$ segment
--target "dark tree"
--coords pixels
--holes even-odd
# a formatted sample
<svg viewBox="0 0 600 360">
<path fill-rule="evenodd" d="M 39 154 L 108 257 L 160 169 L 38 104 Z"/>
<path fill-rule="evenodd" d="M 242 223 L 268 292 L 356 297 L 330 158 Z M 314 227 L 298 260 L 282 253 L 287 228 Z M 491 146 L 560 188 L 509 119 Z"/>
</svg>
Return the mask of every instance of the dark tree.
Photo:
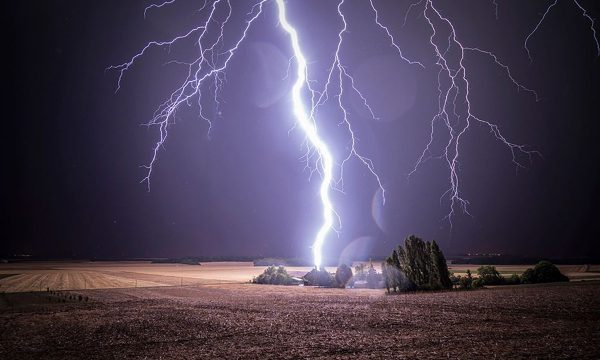
<svg viewBox="0 0 600 360">
<path fill-rule="evenodd" d="M 402 292 L 413 291 L 417 290 L 416 285 L 396 266 L 395 266 L 391 260 L 390 256 L 386 261 L 382 263 L 382 273 L 385 286 L 388 292 Z"/>
<path fill-rule="evenodd" d="M 390 265 L 388 270 L 388 267 L 387 260 L 382 262 L 381 266 L 382 270 L 382 274 L 384 281 L 384 288 L 385 286 L 387 292 L 390 293 L 391 288 L 395 293 L 397 290 L 397 288 L 393 282 L 393 275 L 390 274 L 390 271 L 394 269 Z"/>
<path fill-rule="evenodd" d="M 398 250 L 394 249 L 389 257 L 382 264 L 382 274 L 384 278 L 384 283 L 386 288 L 389 293 L 391 288 L 394 292 L 398 291 L 400 285 L 399 282 L 399 274 L 403 272 L 400 269 L 400 263 L 398 255 Z"/>
<path fill-rule="evenodd" d="M 537 283 L 536 282 L 536 276 L 534 271 L 533 268 L 527 268 L 521 276 L 521 282 L 525 284 Z"/>
<path fill-rule="evenodd" d="M 333 276 L 329 272 L 323 268 L 319 270 L 315 266 L 311 271 L 304 275 L 303 280 L 304 278 L 305 285 L 312 286 L 316 286 L 331 287 L 335 285 L 335 280 Z"/>
<path fill-rule="evenodd" d="M 521 278 L 523 283 L 536 283 L 559 282 L 566 282 L 570 279 L 563 274 L 562 274 L 558 268 L 553 264 L 547 261 L 541 261 L 532 268 L 527 269 L 523 274 Z"/>
<path fill-rule="evenodd" d="M 507 285 L 516 285 L 521 284 L 522 281 L 520 276 L 516 274 L 512 274 L 510 277 L 506 278 L 505 277 L 504 283 Z"/>
<path fill-rule="evenodd" d="M 400 262 L 400 270 L 402 270 L 408 278 L 420 287 L 425 287 L 429 285 L 429 272 L 431 268 L 430 261 L 430 256 L 427 244 L 421 239 L 411 234 L 405 241 L 404 248 L 400 245 L 398 248 L 398 254 Z"/>
<path fill-rule="evenodd" d="M 426 242 L 412 234 L 404 241 L 404 246 L 400 245 L 395 249 L 382 267 L 384 270 L 384 279 L 386 288 L 396 291 L 405 291 L 417 289 L 450 289 L 452 284 L 445 258 L 441 250 L 435 241 L 431 242 Z"/>
<path fill-rule="evenodd" d="M 445 257 L 443 253 L 434 239 L 431 243 L 431 263 L 432 267 L 431 274 L 435 274 L 431 278 L 436 280 L 432 282 L 432 287 L 440 289 L 452 289 L 452 283 L 450 278 L 450 274 Z"/>
<path fill-rule="evenodd" d="M 505 283 L 504 279 L 497 270 L 495 266 L 487 265 L 478 268 L 477 273 L 483 285 L 499 285 Z"/>
<path fill-rule="evenodd" d="M 270 266 L 265 269 L 265 271 L 253 280 L 253 283 L 261 284 L 284 285 L 292 285 L 297 283 L 287 272 L 285 268 L 281 266 Z"/>
<path fill-rule="evenodd" d="M 459 278 L 459 285 L 460 289 L 467 290 L 472 289 L 473 287 L 473 278 L 471 273 L 469 269 L 467 269 L 466 276 L 460 277 Z"/>
<path fill-rule="evenodd" d="M 342 264 L 337 268 L 336 272 L 335 277 L 336 284 L 340 287 L 344 288 L 353 275 L 351 268 L 347 265 L 346 264 Z"/>
</svg>

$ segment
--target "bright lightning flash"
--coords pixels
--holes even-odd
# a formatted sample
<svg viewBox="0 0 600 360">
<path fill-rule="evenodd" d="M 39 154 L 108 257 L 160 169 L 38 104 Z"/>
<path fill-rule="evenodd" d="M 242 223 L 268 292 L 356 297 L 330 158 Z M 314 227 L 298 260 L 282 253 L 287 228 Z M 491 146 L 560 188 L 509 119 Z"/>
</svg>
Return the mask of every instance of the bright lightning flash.
<svg viewBox="0 0 600 360">
<path fill-rule="evenodd" d="M 317 234 L 312 246 L 314 263 L 317 268 L 321 268 L 322 258 L 322 247 L 326 236 L 333 227 L 333 220 L 334 213 L 333 208 L 329 194 L 333 177 L 333 159 L 327 145 L 319 135 L 317 131 L 316 124 L 310 120 L 309 115 L 305 107 L 303 97 L 303 91 L 308 81 L 307 76 L 307 62 L 299 43 L 297 31 L 287 20 L 284 0 L 276 0 L 278 8 L 279 18 L 280 24 L 290 37 L 297 69 L 297 77 L 292 90 L 293 111 L 302 129 L 306 134 L 307 138 L 317 151 L 320 160 L 322 172 L 322 182 L 320 188 L 320 196 L 323 207 L 323 223 Z"/>
</svg>

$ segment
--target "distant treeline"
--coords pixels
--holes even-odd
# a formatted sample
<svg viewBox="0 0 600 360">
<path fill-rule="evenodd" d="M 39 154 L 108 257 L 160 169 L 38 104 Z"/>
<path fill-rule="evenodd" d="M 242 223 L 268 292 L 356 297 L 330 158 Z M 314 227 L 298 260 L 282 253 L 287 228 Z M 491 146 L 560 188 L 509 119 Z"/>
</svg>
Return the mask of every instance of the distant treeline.
<svg viewBox="0 0 600 360">
<path fill-rule="evenodd" d="M 205 262 L 251 262 L 257 257 L 247 256 L 188 256 L 186 257 L 162 258 L 99 258 L 89 259 L 92 261 L 149 261 L 153 263 L 191 263 L 195 264 Z"/>
<path fill-rule="evenodd" d="M 312 262 L 309 260 L 301 258 L 262 258 L 253 260 L 254 266 L 312 266 Z"/>
<path fill-rule="evenodd" d="M 161 259 L 157 259 L 150 261 L 153 263 L 172 263 L 176 264 L 197 265 L 201 265 L 200 262 L 199 258 L 193 257 L 186 257 L 184 258 L 173 258 Z"/>
<path fill-rule="evenodd" d="M 575 258 L 556 258 L 536 257 L 512 255 L 499 255 L 497 256 L 449 256 L 449 260 L 451 260 L 453 264 L 463 264 L 486 265 L 512 265 L 535 264 L 545 260 L 555 264 L 567 265 L 600 264 L 600 258 L 587 257 Z"/>
</svg>

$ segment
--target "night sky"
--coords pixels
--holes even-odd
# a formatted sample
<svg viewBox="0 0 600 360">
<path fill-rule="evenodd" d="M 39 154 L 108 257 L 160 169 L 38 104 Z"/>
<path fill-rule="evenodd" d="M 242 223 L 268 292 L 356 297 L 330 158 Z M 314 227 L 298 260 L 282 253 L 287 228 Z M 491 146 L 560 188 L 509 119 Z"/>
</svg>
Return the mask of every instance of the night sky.
<svg viewBox="0 0 600 360">
<path fill-rule="evenodd" d="M 195 106 L 180 111 L 151 178 L 151 192 L 142 181 L 158 133 L 142 126 L 181 80 L 185 69 L 164 64 L 170 60 L 190 57 L 195 49 L 188 43 L 168 51 L 153 49 L 125 75 L 120 91 L 115 94 L 118 73 L 104 69 L 128 60 L 150 40 L 168 40 L 202 21 L 201 1 L 184 1 L 143 16 L 146 1 L 54 1 L 14 1 L 4 4 L 9 20 L 4 39 L 5 74 L 2 143 L 4 157 L 2 202 L 4 209 L 0 255 L 27 254 L 51 257 L 274 256 L 307 257 L 321 216 L 317 175 L 310 180 L 302 162 L 301 131 L 288 132 L 295 122 L 290 109 L 290 78 L 284 79 L 291 53 L 288 39 L 277 25 L 275 4 L 269 4 L 232 60 L 221 96 L 222 107 L 208 138 L 208 124 L 199 118 Z M 384 20 L 407 55 L 424 63 L 425 69 L 403 63 L 375 23 L 367 1 L 349 0 L 344 8 L 351 28 L 343 50 L 346 64 L 381 120 L 371 120 L 358 101 L 349 101 L 361 152 L 372 159 L 388 192 L 385 207 L 378 202 L 376 181 L 357 161 L 347 165 L 344 194 L 333 195 L 343 226 L 339 237 L 330 234 L 325 247 L 326 257 L 335 258 L 344 251 L 363 256 L 386 254 L 409 233 L 436 240 L 446 253 L 489 252 L 552 257 L 600 256 L 600 219 L 600 61 L 588 22 L 570 1 L 560 1 L 529 43 L 534 61 L 530 63 L 522 44 L 547 6 L 547 1 L 499 1 L 497 21 L 492 1 L 436 1 L 437 7 L 452 20 L 463 43 L 492 50 L 510 67 L 516 80 L 540 93 L 540 101 L 513 86 L 503 71 L 483 56 L 471 55 L 467 59 L 474 112 L 498 125 L 510 141 L 530 146 L 543 154 L 517 171 L 508 149 L 493 138 L 486 127 L 474 125 L 462 142 L 460 168 L 462 196 L 469 201 L 470 216 L 457 213 L 450 229 L 448 200 L 439 198 L 449 186 L 448 166 L 441 160 L 430 160 L 407 181 L 407 177 L 429 138 L 430 122 L 437 109 L 437 69 L 424 18 L 414 11 L 402 27 L 409 1 L 376 1 Z M 322 79 L 333 53 L 340 22 L 333 1 L 288 0 L 290 21 L 296 26 L 315 77 Z M 339 120 L 333 116 L 323 128 L 338 158 L 347 141 L 335 134 Z M 596 30 L 600 33 L 600 5 L 594 0 L 580 2 L 597 19 Z M 236 11 L 246 14 L 253 2 L 233 1 Z M 210 114 L 217 109 L 206 100 Z"/>
</svg>

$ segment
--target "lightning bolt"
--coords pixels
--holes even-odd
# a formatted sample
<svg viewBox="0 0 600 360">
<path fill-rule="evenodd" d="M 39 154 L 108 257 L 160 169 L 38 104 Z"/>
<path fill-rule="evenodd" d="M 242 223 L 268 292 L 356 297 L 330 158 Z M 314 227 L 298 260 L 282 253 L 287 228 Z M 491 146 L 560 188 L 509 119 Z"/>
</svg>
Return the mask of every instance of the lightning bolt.
<svg viewBox="0 0 600 360">
<path fill-rule="evenodd" d="M 157 126 L 159 130 L 159 138 L 153 149 L 153 154 L 149 163 L 142 166 L 147 169 L 147 173 L 141 182 L 146 182 L 149 190 L 151 176 L 157 160 L 159 150 L 163 147 L 168 135 L 168 131 L 179 106 L 186 104 L 190 105 L 193 98 L 197 98 L 197 103 L 199 107 L 199 116 L 208 122 L 210 131 L 212 123 L 203 110 L 201 102 L 202 98 L 202 88 L 212 80 L 214 85 L 215 99 L 218 105 L 217 95 L 219 91 L 222 77 L 230 61 L 244 40 L 251 26 L 262 13 L 264 3 L 268 0 L 263 0 L 255 4 L 247 15 L 249 16 L 243 29 L 237 40 L 226 51 L 216 47 L 223 43 L 223 30 L 230 18 L 231 12 L 231 5 L 230 0 L 215 0 L 204 24 L 193 29 L 168 41 L 151 41 L 128 61 L 122 64 L 108 67 L 119 72 L 116 92 L 120 89 L 123 76 L 137 60 L 153 47 L 170 47 L 182 40 L 190 38 L 193 34 L 197 34 L 196 43 L 200 54 L 192 63 L 176 62 L 187 67 L 187 76 L 178 89 L 172 92 L 168 99 L 157 108 L 151 120 L 145 126 Z M 220 35 L 206 47 L 204 43 L 211 23 L 216 23 L 220 25 Z M 219 21 L 215 15 L 219 5 L 228 7 L 228 16 L 223 20 Z M 146 7 L 145 13 L 153 7 L 160 7 L 173 3 L 168 1 L 158 5 Z"/>
<path fill-rule="evenodd" d="M 156 4 L 152 4 L 148 6 L 144 9 L 144 18 L 146 18 L 148 11 L 152 10 L 153 9 L 159 9 L 166 6 L 174 3 L 176 1 L 174 0 L 169 0 L 162 3 Z"/>
<path fill-rule="evenodd" d="M 322 248 L 328 233 L 332 230 L 339 232 L 333 225 L 336 217 L 341 229 L 341 220 L 333 208 L 330 196 L 330 189 L 343 190 L 343 168 L 347 161 L 354 157 L 364 164 L 375 178 L 382 191 L 382 195 L 385 200 L 385 194 L 380 177 L 375 171 L 372 160 L 357 151 L 357 138 L 349 120 L 348 112 L 343 104 L 344 86 L 348 82 L 351 89 L 359 95 L 368 110 L 375 119 L 373 111 L 366 99 L 356 86 L 354 79 L 340 61 L 340 51 L 347 26 L 345 18 L 341 10 L 344 0 L 340 1 L 337 12 L 345 25 L 339 34 L 339 41 L 332 66 L 324 90 L 318 91 L 313 88 L 308 77 L 307 61 L 301 49 L 297 31 L 289 22 L 286 15 L 286 8 L 284 0 L 275 0 L 278 9 L 279 21 L 284 31 L 289 35 L 293 53 L 292 59 L 296 65 L 296 80 L 292 89 L 293 113 L 299 126 L 306 136 L 307 153 L 305 157 L 311 173 L 318 172 L 321 176 L 320 195 L 323 211 L 323 222 L 316 235 L 312 247 L 315 266 L 319 268 L 322 264 Z M 183 105 L 189 105 L 195 97 L 199 110 L 199 117 L 207 121 L 209 135 L 212 123 L 202 106 L 202 94 L 208 85 L 213 92 L 214 102 L 218 107 L 220 103 L 218 96 L 228 64 L 244 40 L 250 28 L 262 13 L 264 4 L 269 0 L 262 0 L 252 6 L 244 29 L 232 46 L 223 51 L 225 28 L 231 17 L 232 7 L 230 0 L 214 0 L 204 23 L 178 36 L 166 41 L 151 41 L 125 63 L 107 68 L 118 71 L 117 92 L 121 87 L 123 78 L 128 70 L 144 55 L 153 48 L 170 48 L 178 42 L 195 36 L 199 56 L 191 62 L 169 61 L 187 67 L 187 76 L 180 86 L 158 107 L 150 121 L 144 125 L 159 127 L 159 138 L 155 144 L 150 162 L 142 167 L 147 168 L 147 174 L 142 180 L 150 189 L 150 179 L 158 158 L 159 151 L 164 145 L 178 109 Z M 333 92 L 343 116 L 343 121 L 350 135 L 350 144 L 348 154 L 341 162 L 340 179 L 334 180 L 334 159 L 324 139 L 319 136 L 316 117 L 319 108 L 328 101 L 335 74 L 339 80 L 337 90 Z M 175 0 L 171 0 L 158 4 L 152 4 L 144 9 L 144 18 L 153 9 L 157 9 L 173 4 Z M 208 34 L 213 23 L 218 24 L 219 35 L 214 39 L 208 42 Z M 218 7 L 225 7 L 228 15 L 223 19 L 217 19 Z M 304 91 L 310 92 L 310 110 L 305 106 Z M 202 9 L 208 5 L 206 0 Z"/>
<path fill-rule="evenodd" d="M 332 228 L 334 219 L 333 216 L 334 212 L 329 193 L 333 179 L 333 158 L 327 145 L 319 135 L 317 129 L 315 122 L 311 120 L 304 104 L 303 91 L 307 85 L 308 80 L 307 73 L 307 62 L 300 46 L 297 31 L 288 21 L 286 14 L 286 8 L 283 0 L 276 0 L 279 16 L 279 21 L 282 27 L 288 34 L 291 40 L 292 47 L 296 64 L 296 80 L 293 86 L 292 90 L 293 112 L 299 124 L 310 142 L 315 148 L 319 156 L 322 172 L 322 180 L 320 188 L 320 195 L 323 206 L 323 223 L 317 234 L 312 246 L 314 263 L 317 268 L 320 268 L 322 263 L 322 247 L 326 236 Z"/>
<path fill-rule="evenodd" d="M 528 46 L 528 42 L 534 35 L 538 30 L 552 9 L 552 8 L 556 6 L 559 0 L 553 0 L 546 8 L 543 14 L 538 22 L 531 32 L 526 36 L 524 43 L 524 48 L 530 61 L 533 62 L 533 58 L 530 50 Z M 573 0 L 573 4 L 581 11 L 581 15 L 585 18 L 590 22 L 590 29 L 592 33 L 594 41 L 596 46 L 597 54 L 600 58 L 600 45 L 595 28 L 595 23 L 594 19 L 590 16 L 585 8 L 580 4 L 578 0 Z"/>
<path fill-rule="evenodd" d="M 441 155 L 435 157 L 444 159 L 449 169 L 450 188 L 441 196 L 440 201 L 447 196 L 450 201 L 450 210 L 446 217 L 452 226 L 452 218 L 458 208 L 464 213 L 469 214 L 467 206 L 469 202 L 461 196 L 459 169 L 460 145 L 462 139 L 474 123 L 478 123 L 488 128 L 493 137 L 508 148 L 517 169 L 526 167 L 519 158 L 523 155 L 531 161 L 533 155 L 542 156 L 538 151 L 532 150 L 525 145 L 517 144 L 509 141 L 501 131 L 498 125 L 477 115 L 472 106 L 468 71 L 464 62 L 466 56 L 472 54 L 485 55 L 505 72 L 507 77 L 517 89 L 533 95 L 536 102 L 540 100 L 537 92 L 523 85 L 514 78 L 509 67 L 500 61 L 499 57 L 489 50 L 464 45 L 459 38 L 451 20 L 443 15 L 434 5 L 432 0 L 422 0 L 411 5 L 407 12 L 411 11 L 413 7 L 422 6 L 421 13 L 432 31 L 428 42 L 433 47 L 436 58 L 436 64 L 439 68 L 438 77 L 438 112 L 432 117 L 431 125 L 430 138 L 409 176 L 415 173 L 420 165 L 432 157 L 432 146 L 434 139 L 434 131 L 436 122 L 441 121 L 445 126 L 449 135 L 449 139 Z M 594 21 L 577 0 L 572 0 L 581 11 L 583 17 L 590 21 L 593 37 L 600 57 L 600 48 L 594 26 Z M 557 0 L 550 4 L 532 32 L 527 36 L 524 46 L 530 59 L 531 55 L 527 46 L 527 42 L 538 29 L 549 12 L 556 4 Z M 457 104 L 464 104 L 462 112 L 457 108 Z M 497 3 L 493 1 L 494 6 L 497 14 Z M 447 36 L 442 36 L 443 29 L 447 32 Z"/>
<path fill-rule="evenodd" d="M 337 41 L 324 85 L 318 89 L 319 81 L 310 78 L 308 61 L 302 50 L 298 31 L 288 20 L 285 0 L 259 0 L 254 3 L 244 19 L 245 23 L 236 35 L 225 38 L 225 33 L 232 18 L 232 0 L 204 0 L 200 10 L 207 8 L 205 21 L 188 31 L 169 40 L 148 42 L 139 52 L 122 64 L 108 67 L 118 73 L 116 92 L 121 88 L 122 81 L 127 71 L 147 53 L 156 48 L 168 49 L 185 40 L 193 39 L 198 53 L 192 61 L 171 61 L 167 63 L 182 66 L 186 69 L 185 79 L 156 110 L 146 126 L 158 128 L 159 136 L 153 148 L 151 160 L 143 167 L 148 171 L 142 180 L 150 189 L 150 181 L 160 150 L 164 145 L 179 108 L 184 105 L 197 105 L 199 110 L 199 117 L 207 122 L 209 137 L 213 119 L 220 114 L 220 92 L 225 81 L 228 64 L 246 38 L 252 26 L 261 15 L 267 1 L 276 3 L 279 23 L 289 38 L 293 54 L 289 61 L 288 74 L 294 63 L 295 79 L 291 92 L 292 112 L 296 120 L 294 127 L 301 129 L 305 136 L 304 146 L 306 151 L 302 158 L 310 171 L 309 180 L 316 171 L 321 177 L 319 192 L 322 208 L 322 221 L 312 245 L 314 264 L 319 269 L 322 264 L 322 248 L 331 230 L 339 233 L 342 223 L 331 201 L 331 190 L 344 191 L 344 168 L 349 160 L 357 160 L 368 170 L 381 190 L 382 199 L 385 204 L 385 188 L 372 160 L 359 151 L 359 140 L 352 124 L 352 117 L 345 104 L 349 95 L 358 96 L 373 119 L 377 119 L 376 112 L 361 91 L 342 55 L 350 25 L 344 13 L 345 0 L 337 0 L 337 16 L 341 24 L 337 37 Z M 480 56 L 488 59 L 501 69 L 517 90 L 529 94 L 538 102 L 538 93 L 517 81 L 510 69 L 497 55 L 488 49 L 466 45 L 460 39 L 452 21 L 436 8 L 432 0 L 413 0 L 404 15 L 403 28 L 411 11 L 419 11 L 430 31 L 428 44 L 433 50 L 437 73 L 438 107 L 430 122 L 429 139 L 408 176 L 412 176 L 422 164 L 432 158 L 443 159 L 449 170 L 449 189 L 440 197 L 440 202 L 445 198 L 449 199 L 450 209 L 446 217 L 452 226 L 452 218 L 458 210 L 469 215 L 467 200 L 463 198 L 459 173 L 461 141 L 474 123 L 488 128 L 493 137 L 507 148 L 517 169 L 525 167 L 521 158 L 542 154 L 523 145 L 513 143 L 502 133 L 498 125 L 479 116 L 472 105 L 468 70 L 465 64 L 465 57 Z M 348 140 L 345 154 L 336 161 L 326 140 L 320 136 L 317 125 L 322 121 L 318 110 L 329 101 L 333 102 Z M 374 23 L 381 31 L 402 60 L 419 69 L 426 69 L 422 62 L 408 58 L 381 17 L 374 0 L 366 0 L 371 9 Z M 524 47 L 530 60 L 532 59 L 528 44 L 558 0 L 550 3 L 539 21 L 525 39 Z M 438 122 L 449 138 L 439 153 L 432 148 Z M 588 21 L 600 57 L 600 48 L 593 19 L 577 0 L 572 1 Z M 215 114 L 208 114 L 202 106 L 202 95 L 208 92 L 216 108 Z M 144 18 L 153 10 L 172 5 L 176 0 L 166 0 L 161 3 L 148 5 L 144 10 Z M 498 3 L 493 0 L 496 18 L 498 20 Z M 333 174 L 339 166 L 339 177 Z"/>
<path fill-rule="evenodd" d="M 365 166 L 376 181 L 381 191 L 383 201 L 385 204 L 385 189 L 371 159 L 361 154 L 358 149 L 358 139 L 349 118 L 349 113 L 344 104 L 343 100 L 346 95 L 344 90 L 347 88 L 355 93 L 361 100 L 363 105 L 375 120 L 376 116 L 365 97 L 356 85 L 355 80 L 348 71 L 342 60 L 341 51 L 344 40 L 344 35 L 348 30 L 348 24 L 342 9 L 346 0 L 340 0 L 337 7 L 338 16 L 343 26 L 338 33 L 338 41 L 323 90 L 318 91 L 312 86 L 308 75 L 309 71 L 306 60 L 299 43 L 297 30 L 287 21 L 285 4 L 283 0 L 276 0 L 279 12 L 279 22 L 290 37 L 297 69 L 297 77 L 292 92 L 294 113 L 302 129 L 305 133 L 309 144 L 305 158 L 308 164 L 311 158 L 311 150 L 314 149 L 315 159 L 316 164 L 310 168 L 320 173 L 322 180 L 320 188 L 320 194 L 323 207 L 323 223 L 317 234 L 312 246 L 314 263 L 317 268 L 321 267 L 322 259 L 322 248 L 327 234 L 332 230 L 339 232 L 334 226 L 334 218 L 338 218 L 338 224 L 341 229 L 341 221 L 334 209 L 328 192 L 333 189 L 343 192 L 344 169 L 347 162 L 352 159 L 356 159 Z M 349 135 L 349 144 L 347 153 L 340 163 L 340 177 L 335 181 L 333 173 L 333 158 L 324 140 L 318 135 L 316 118 L 319 108 L 332 98 L 336 99 L 335 103 L 342 118 L 341 122 L 346 128 Z M 305 88 L 310 95 L 310 112 L 306 109 L 302 95 Z M 377 10 L 375 14 L 377 19 Z"/>
<path fill-rule="evenodd" d="M 441 155 L 435 157 L 445 159 L 449 172 L 450 188 L 441 196 L 440 201 L 447 196 L 450 202 L 450 210 L 446 217 L 452 226 L 452 217 L 458 209 L 464 213 L 469 214 L 467 206 L 469 202 L 461 196 L 461 183 L 459 175 L 460 142 L 474 122 L 480 123 L 488 128 L 493 136 L 510 150 L 513 163 L 518 167 L 525 167 L 517 157 L 521 153 L 530 158 L 533 154 L 540 154 L 534 150 L 529 150 L 526 146 L 513 143 L 508 140 L 500 130 L 499 126 L 478 116 L 473 110 L 470 94 L 470 86 L 467 68 L 463 62 L 468 53 L 473 53 L 485 55 L 504 70 L 507 76 L 517 89 L 531 93 L 537 101 L 539 98 L 537 92 L 526 87 L 518 82 L 512 75 L 509 67 L 502 63 L 496 55 L 490 51 L 474 47 L 465 46 L 459 39 L 452 21 L 446 17 L 436 8 L 431 0 L 425 0 L 415 4 L 422 5 L 422 14 L 431 31 L 429 43 L 434 50 L 438 72 L 438 110 L 431 120 L 430 138 L 409 176 L 413 175 L 424 162 L 433 157 L 431 148 L 434 140 L 434 131 L 436 122 L 442 122 L 448 133 L 449 139 L 444 148 Z M 464 104 L 461 111 L 459 104 Z M 442 35 L 443 30 L 447 35 Z"/>
</svg>

